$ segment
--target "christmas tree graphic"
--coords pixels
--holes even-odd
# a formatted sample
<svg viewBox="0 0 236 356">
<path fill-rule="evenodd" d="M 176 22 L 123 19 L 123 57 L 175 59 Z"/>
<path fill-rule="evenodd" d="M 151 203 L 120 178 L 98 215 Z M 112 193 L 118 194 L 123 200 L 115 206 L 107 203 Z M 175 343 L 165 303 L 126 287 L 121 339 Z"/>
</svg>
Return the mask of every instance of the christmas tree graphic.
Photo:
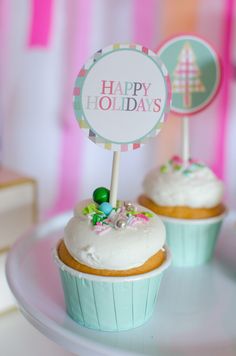
<svg viewBox="0 0 236 356">
<path fill-rule="evenodd" d="M 196 62 L 195 55 L 190 43 L 186 42 L 182 48 L 179 55 L 177 64 L 174 70 L 174 79 L 173 83 L 172 88 L 173 93 L 179 93 L 183 94 L 183 104 L 184 108 L 191 108 L 192 104 L 192 93 L 196 93 L 205 92 L 205 87 L 201 79 L 201 72 Z"/>
</svg>

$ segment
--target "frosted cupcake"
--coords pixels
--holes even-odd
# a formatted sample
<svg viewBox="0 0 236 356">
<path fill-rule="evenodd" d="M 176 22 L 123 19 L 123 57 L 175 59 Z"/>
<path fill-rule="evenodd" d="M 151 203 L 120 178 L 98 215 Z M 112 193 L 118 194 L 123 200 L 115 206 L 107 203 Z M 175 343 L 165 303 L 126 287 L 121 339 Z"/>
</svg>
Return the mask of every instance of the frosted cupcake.
<svg viewBox="0 0 236 356">
<path fill-rule="evenodd" d="M 144 194 L 139 197 L 139 201 L 143 206 L 147 207 L 162 217 L 167 230 L 167 241 L 173 254 L 173 264 L 180 266 L 193 266 L 203 264 L 210 260 L 213 255 L 215 246 L 223 219 L 225 214 L 225 208 L 222 203 L 223 195 L 223 184 L 206 165 L 194 160 L 189 160 L 187 166 L 184 165 L 180 157 L 174 156 L 167 164 L 150 172 L 146 177 L 143 184 Z"/>
<path fill-rule="evenodd" d="M 151 317 L 154 309 L 163 271 L 167 268 L 170 262 L 169 253 L 165 246 L 165 227 L 159 217 L 138 205 L 120 202 L 115 210 L 107 201 L 83 201 L 75 208 L 74 215 L 65 228 L 64 238 L 59 243 L 54 253 L 55 259 L 59 267 L 63 286 L 67 311 L 70 316 L 81 325 L 98 330 L 111 331 L 127 330 L 141 325 Z"/>
</svg>

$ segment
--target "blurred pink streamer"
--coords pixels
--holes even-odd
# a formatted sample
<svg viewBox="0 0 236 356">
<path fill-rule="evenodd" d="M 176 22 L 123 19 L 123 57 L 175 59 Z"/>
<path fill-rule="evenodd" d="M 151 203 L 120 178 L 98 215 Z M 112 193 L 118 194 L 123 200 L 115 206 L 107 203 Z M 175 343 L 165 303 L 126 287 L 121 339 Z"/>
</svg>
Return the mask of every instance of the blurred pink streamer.
<svg viewBox="0 0 236 356">
<path fill-rule="evenodd" d="M 134 42 L 145 46 L 152 49 L 155 43 L 155 32 L 156 6 L 157 2 L 154 0 L 145 1 L 147 0 L 134 0 L 134 27 L 133 40 Z"/>
<path fill-rule="evenodd" d="M 54 0 L 31 0 L 31 10 L 32 8 L 31 24 L 28 43 L 29 47 L 39 46 L 46 47 L 48 46 L 49 42 L 52 25 L 53 10 Z"/>
<path fill-rule="evenodd" d="M 72 99 L 75 80 L 79 71 L 89 55 L 89 45 L 91 26 L 91 0 L 71 0 L 66 2 L 66 22 L 65 45 L 64 49 L 65 57 L 65 72 L 64 91 L 62 99 L 61 116 L 62 137 L 61 138 L 61 153 L 59 165 L 59 181 L 58 196 L 54 208 L 48 215 L 54 215 L 60 212 L 73 208 L 78 200 L 78 190 L 80 184 L 81 170 L 79 170 L 83 153 L 81 131 L 77 123 L 73 109 Z"/>
<path fill-rule="evenodd" d="M 0 0 L 0 37 L 1 45 L 4 45 L 4 47 L 1 47 L 1 49 L 5 49 L 5 46 L 6 42 L 7 38 L 6 38 L 9 27 L 8 25 L 9 15 L 9 1 L 7 0 Z"/>
<path fill-rule="evenodd" d="M 3 137 L 4 121 L 5 117 L 4 108 L 4 94 L 5 77 L 7 73 L 8 57 L 9 52 L 8 49 L 8 44 L 10 15 L 10 7 L 9 0 L 0 0 L 0 50 L 1 48 L 0 57 L 0 90 L 1 94 L 0 99 L 0 110 L 1 108 L 0 115 L 0 166 L 2 163 L 2 158 L 3 160 L 2 153 Z"/>
<path fill-rule="evenodd" d="M 227 131 L 227 122 L 229 110 L 230 86 L 233 74 L 232 55 L 232 32 L 233 20 L 234 0 L 225 0 L 224 24 L 224 28 L 223 37 L 221 41 L 222 45 L 222 52 L 223 78 L 222 83 L 221 94 L 219 100 L 219 115 L 218 122 L 217 143 L 214 168 L 215 172 L 219 178 L 224 179 L 225 173 L 224 175 L 226 155 L 225 153 L 226 149 Z"/>
</svg>

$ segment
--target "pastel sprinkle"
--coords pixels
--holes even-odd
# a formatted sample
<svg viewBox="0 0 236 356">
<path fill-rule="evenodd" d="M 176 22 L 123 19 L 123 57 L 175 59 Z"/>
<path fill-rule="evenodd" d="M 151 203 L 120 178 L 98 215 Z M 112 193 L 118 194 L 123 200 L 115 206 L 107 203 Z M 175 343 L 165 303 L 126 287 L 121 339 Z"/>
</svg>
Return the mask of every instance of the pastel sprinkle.
<svg viewBox="0 0 236 356">
<path fill-rule="evenodd" d="M 113 228 L 109 227 L 111 226 L 100 224 L 101 223 L 97 224 L 94 226 L 94 230 L 96 234 L 101 235 L 102 235 L 111 230 Z"/>
<path fill-rule="evenodd" d="M 117 200 L 117 204 L 116 207 L 119 208 L 123 205 L 123 202 L 121 200 Z"/>
<path fill-rule="evenodd" d="M 134 218 L 130 221 L 129 226 L 133 226 L 141 222 L 136 218 Z"/>
<path fill-rule="evenodd" d="M 182 164 L 184 163 L 181 157 L 177 156 L 173 156 L 168 162 L 166 165 L 162 165 L 160 168 L 160 172 L 164 174 L 164 173 L 171 172 L 178 172 L 178 171 L 185 175 L 188 175 L 196 171 L 205 167 L 205 165 L 198 161 L 194 159 L 190 158 L 186 165 Z"/>
<path fill-rule="evenodd" d="M 182 166 L 180 165 L 174 165 L 174 170 L 177 171 L 181 170 Z"/>
<path fill-rule="evenodd" d="M 141 213 L 140 213 L 135 216 L 139 218 L 140 218 L 146 221 L 149 221 L 149 218 L 145 215 Z"/>
<path fill-rule="evenodd" d="M 168 169 L 167 165 L 162 165 L 160 168 L 160 172 L 162 173 L 166 173 L 168 170 Z"/>
<path fill-rule="evenodd" d="M 149 212 L 142 212 L 142 214 L 150 218 L 151 218 L 155 215 Z"/>
<path fill-rule="evenodd" d="M 191 174 L 191 171 L 187 169 L 183 171 L 183 174 L 187 176 Z"/>
<path fill-rule="evenodd" d="M 172 157 L 171 160 L 172 161 L 175 163 L 179 163 L 180 165 L 183 164 L 183 161 L 181 157 L 176 155 Z"/>
<path fill-rule="evenodd" d="M 112 207 L 108 202 L 104 202 L 99 205 L 95 203 L 91 203 L 82 209 L 82 213 L 87 216 L 92 226 L 92 228 L 96 234 L 101 235 L 113 229 L 119 230 L 128 228 L 133 226 L 137 224 L 146 224 L 150 218 L 154 216 L 153 214 L 147 211 L 138 211 L 138 206 L 135 204 L 127 202 L 123 203 L 123 205 L 119 204 L 120 206 L 116 208 L 112 208 Z"/>
<path fill-rule="evenodd" d="M 85 208 L 83 208 L 82 212 L 85 216 L 86 215 L 94 213 L 101 213 L 101 212 L 94 203 L 90 203 L 92 204 L 88 204 Z"/>
<path fill-rule="evenodd" d="M 92 219 L 92 224 L 95 225 L 99 222 L 103 221 L 106 217 L 107 216 L 103 215 L 93 214 Z"/>
<path fill-rule="evenodd" d="M 154 216 L 155 215 L 151 213 L 146 211 L 145 212 L 141 211 L 142 212 L 138 211 L 132 211 L 128 213 L 135 216 L 136 216 L 140 214 L 147 216 L 145 217 L 150 217 L 150 218 Z"/>
<path fill-rule="evenodd" d="M 135 217 L 131 215 L 128 217 L 127 224 L 130 224 L 132 221 L 133 219 L 134 221 Z"/>
</svg>

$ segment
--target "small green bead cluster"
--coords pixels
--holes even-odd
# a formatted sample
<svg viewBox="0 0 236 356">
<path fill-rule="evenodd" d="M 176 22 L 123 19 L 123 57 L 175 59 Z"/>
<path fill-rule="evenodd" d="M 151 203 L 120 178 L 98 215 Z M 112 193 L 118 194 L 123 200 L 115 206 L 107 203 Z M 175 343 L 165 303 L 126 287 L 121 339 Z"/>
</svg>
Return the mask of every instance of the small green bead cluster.
<svg viewBox="0 0 236 356">
<path fill-rule="evenodd" d="M 91 221 L 93 225 L 95 225 L 100 222 L 104 223 L 103 222 L 107 217 L 113 209 L 109 202 L 110 192 L 107 188 L 103 187 L 100 187 L 95 189 L 93 193 L 93 197 L 94 203 L 89 204 L 83 209 L 82 213 L 85 215 L 91 215 L 92 217 Z"/>
<path fill-rule="evenodd" d="M 94 228 L 98 233 L 102 233 L 102 230 L 106 229 L 105 230 L 113 228 L 118 229 L 122 229 L 129 225 L 132 225 L 138 221 L 140 222 L 140 219 L 144 223 L 148 221 L 154 215 L 147 211 L 138 211 L 137 206 L 129 202 L 125 202 L 117 201 L 117 205 L 114 209 L 109 202 L 110 193 L 108 189 L 103 187 L 98 187 L 93 193 L 93 198 L 94 202 L 92 202 L 83 208 L 82 213 L 88 216 Z"/>
<path fill-rule="evenodd" d="M 93 200 L 98 204 L 100 204 L 104 202 L 109 202 L 110 195 L 110 191 L 107 188 L 103 187 L 99 187 L 95 189 L 93 193 Z"/>
</svg>

